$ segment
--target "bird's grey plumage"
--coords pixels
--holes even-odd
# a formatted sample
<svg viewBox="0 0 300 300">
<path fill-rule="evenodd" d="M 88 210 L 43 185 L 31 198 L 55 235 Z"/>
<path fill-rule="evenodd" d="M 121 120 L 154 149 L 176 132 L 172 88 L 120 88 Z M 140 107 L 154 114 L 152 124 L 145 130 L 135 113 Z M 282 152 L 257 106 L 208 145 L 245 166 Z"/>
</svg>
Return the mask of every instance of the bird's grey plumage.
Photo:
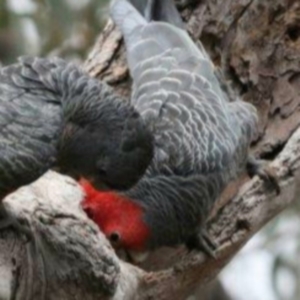
<svg viewBox="0 0 300 300">
<path fill-rule="evenodd" d="M 1 153 L 0 166 L 1 177 L 0 184 L 0 190 L 2 194 L 9 192 L 22 185 L 34 181 L 50 167 L 54 163 L 57 152 L 57 145 L 63 125 L 62 111 L 60 107 L 60 102 L 54 93 L 49 89 L 41 89 L 41 84 L 40 79 L 47 81 L 50 78 L 39 77 L 34 70 L 35 64 L 32 69 L 26 67 L 26 59 L 22 63 L 0 69 L 0 122 L 1 130 L 0 153 Z M 48 130 L 44 130 L 46 124 Z M 42 67 L 37 64 L 37 68 Z M 43 75 L 43 70 L 39 70 Z"/>
<path fill-rule="evenodd" d="M 69 174 L 93 179 L 97 182 L 102 180 L 109 187 L 118 189 L 129 188 L 142 176 L 152 157 L 152 144 L 151 135 L 136 111 L 133 107 L 114 94 L 111 88 L 104 83 L 90 77 L 74 65 L 57 58 L 48 59 L 24 57 L 20 59 L 18 63 L 0 69 L 0 167 L 0 193 L 2 197 L 20 186 L 28 184 L 36 179 L 53 166 L 58 166 L 61 171 Z M 131 147 L 128 151 L 128 142 Z"/>
<path fill-rule="evenodd" d="M 184 24 L 174 5 L 169 5 L 169 0 L 164 1 L 150 0 L 130 0 L 130 3 L 139 11 L 141 15 L 143 15 L 148 22 L 153 21 L 163 21 L 169 23 L 178 27 L 184 29 Z"/>
<path fill-rule="evenodd" d="M 195 235 L 204 224 L 214 203 L 228 182 L 239 175 L 245 167 L 250 142 L 256 132 L 257 116 L 254 106 L 239 100 L 229 103 L 215 74 L 214 67 L 203 47 L 198 48 L 177 21 L 169 22 L 172 15 L 161 14 L 160 22 L 148 22 L 154 19 L 150 17 L 144 18 L 130 2 L 135 4 L 135 0 L 114 0 L 111 5 L 111 16 L 123 34 L 126 46 L 128 63 L 133 81 L 132 103 L 147 123 L 153 127 L 155 138 L 155 157 L 144 178 L 133 188 L 124 194 L 140 204 L 145 208 L 145 220 L 152 230 L 148 246 L 153 248 L 164 245 L 172 246 L 184 242 Z M 172 0 L 158 1 L 150 0 L 149 5 L 164 5 L 163 11 L 174 13 L 175 6 Z M 145 8 L 137 7 L 141 13 Z"/>
<path fill-rule="evenodd" d="M 20 59 L 18 63 L 0 69 L 0 227 L 0 231 L 9 227 L 14 227 L 18 232 L 25 233 L 32 242 L 29 252 L 35 264 L 48 259 L 45 250 L 38 237 L 31 232 L 26 224 L 22 225 L 7 211 L 2 200 L 7 194 L 24 185 L 31 183 L 37 179 L 50 168 L 55 166 L 62 172 L 77 177 L 85 177 L 98 187 L 123 190 L 133 186 L 143 174 L 152 159 L 153 153 L 152 135 L 145 125 L 138 112 L 129 104 L 113 93 L 112 89 L 104 83 L 90 77 L 74 65 L 57 58 L 46 59 L 26 57 Z M 41 268 L 41 281 L 45 280 L 47 272 Z M 28 284 L 30 290 L 32 282 L 30 277 Z"/>
</svg>

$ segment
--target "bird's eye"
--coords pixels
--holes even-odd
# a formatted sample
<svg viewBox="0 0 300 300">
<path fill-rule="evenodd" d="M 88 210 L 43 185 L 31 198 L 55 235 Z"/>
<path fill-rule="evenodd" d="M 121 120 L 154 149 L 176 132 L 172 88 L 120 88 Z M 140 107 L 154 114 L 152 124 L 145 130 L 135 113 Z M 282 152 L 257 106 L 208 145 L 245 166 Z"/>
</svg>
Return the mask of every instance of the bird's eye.
<svg viewBox="0 0 300 300">
<path fill-rule="evenodd" d="M 111 234 L 110 232 L 109 239 L 110 241 L 114 243 L 118 243 L 120 240 L 120 234 L 117 232 L 112 232 Z"/>
</svg>

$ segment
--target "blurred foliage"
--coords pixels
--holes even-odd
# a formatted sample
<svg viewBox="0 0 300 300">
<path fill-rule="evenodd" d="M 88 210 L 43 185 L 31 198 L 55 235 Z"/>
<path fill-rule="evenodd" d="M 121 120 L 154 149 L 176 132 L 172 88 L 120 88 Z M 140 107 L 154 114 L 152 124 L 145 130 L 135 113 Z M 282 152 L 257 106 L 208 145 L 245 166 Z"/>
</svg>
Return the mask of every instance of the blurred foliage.
<svg viewBox="0 0 300 300">
<path fill-rule="evenodd" d="M 88 50 L 92 45 L 104 24 L 107 17 L 107 0 L 0 0 L 0 61 L 5 64 L 12 62 L 17 56 L 26 54 L 33 55 L 44 55 L 48 54 L 77 59 L 83 58 Z"/>
<path fill-rule="evenodd" d="M 238 300 L 300 300 L 300 263 L 299 259 L 300 255 L 300 208 L 298 203 L 286 210 L 278 217 L 274 219 L 262 230 L 251 239 L 250 241 L 222 273 L 221 279 L 232 298 Z"/>
</svg>

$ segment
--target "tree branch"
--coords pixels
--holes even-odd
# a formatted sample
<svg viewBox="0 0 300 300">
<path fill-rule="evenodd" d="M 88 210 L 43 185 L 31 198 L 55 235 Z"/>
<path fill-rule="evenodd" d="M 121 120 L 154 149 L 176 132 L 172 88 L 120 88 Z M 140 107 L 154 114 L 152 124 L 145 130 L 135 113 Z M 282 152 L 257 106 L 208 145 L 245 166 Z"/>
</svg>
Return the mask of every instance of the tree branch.
<svg viewBox="0 0 300 300">
<path fill-rule="evenodd" d="M 212 259 L 204 259 L 203 254 L 193 253 L 186 254 L 184 251 L 173 252 L 173 256 L 169 259 L 168 263 L 171 267 L 159 272 L 145 274 L 143 278 L 144 288 L 136 299 L 184 299 L 199 285 L 204 285 L 218 274 L 221 270 L 235 255 L 248 240 L 270 220 L 276 216 L 294 200 L 297 198 L 297 188 L 300 182 L 299 171 L 300 173 L 300 129 L 298 129 L 291 138 L 285 148 L 272 165 L 276 168 L 276 172 L 280 179 L 280 185 L 282 189 L 280 196 L 275 196 L 274 191 L 269 190 L 262 181 L 256 178 L 242 186 L 237 196 L 231 201 L 224 206 L 210 222 L 209 231 L 211 235 L 219 244 L 216 260 Z M 149 260 L 147 264 L 153 265 L 153 260 L 150 264 Z"/>
<path fill-rule="evenodd" d="M 186 9 L 181 12 L 195 41 L 200 36 L 216 64 L 220 66 L 237 91 L 247 100 L 257 105 L 261 119 L 261 129 L 253 150 L 258 155 L 271 158 L 280 152 L 272 164 L 279 178 L 282 193 L 278 196 L 257 178 L 243 184 L 236 182 L 225 193 L 222 200 L 217 203 L 209 223 L 209 233 L 219 245 L 216 260 L 205 258 L 203 254 L 195 252 L 187 253 L 183 247 L 175 249 L 160 249 L 151 254 L 149 258 L 139 266 L 134 266 L 119 259 L 103 235 L 81 210 L 79 204 L 83 197 L 81 190 L 73 180 L 50 171 L 39 180 L 31 185 L 20 189 L 5 199 L 5 204 L 21 223 L 28 224 L 35 237 L 33 241 L 26 241 L 11 229 L 0 233 L 0 299 L 102 299 L 125 300 L 143 299 L 178 300 L 185 299 L 198 285 L 203 286 L 215 277 L 249 239 L 271 219 L 275 217 L 294 200 L 298 193 L 300 165 L 300 152 L 299 105 L 300 101 L 299 92 L 298 67 L 300 63 L 300 53 L 294 12 L 300 9 L 297 1 L 288 1 L 222 0 L 212 2 L 201 2 L 192 9 Z M 84 66 L 91 75 L 105 80 L 123 95 L 128 96 L 130 92 L 130 82 L 121 36 L 110 21 L 97 41 Z"/>
</svg>

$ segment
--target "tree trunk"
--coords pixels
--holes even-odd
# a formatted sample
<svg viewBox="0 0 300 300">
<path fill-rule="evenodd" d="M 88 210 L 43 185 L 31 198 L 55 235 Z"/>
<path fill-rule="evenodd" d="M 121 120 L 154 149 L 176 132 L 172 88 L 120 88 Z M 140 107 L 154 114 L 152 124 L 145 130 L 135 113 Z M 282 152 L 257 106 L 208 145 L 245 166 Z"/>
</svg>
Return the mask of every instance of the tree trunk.
<svg viewBox="0 0 300 300">
<path fill-rule="evenodd" d="M 185 299 L 197 288 L 203 286 L 216 277 L 220 271 L 255 233 L 296 199 L 300 177 L 300 114 L 299 110 L 300 96 L 300 2 L 291 0 L 212 0 L 206 2 L 202 1 L 192 7 L 183 8 L 181 12 L 190 33 L 196 41 L 200 38 L 216 65 L 224 72 L 226 80 L 232 84 L 234 92 L 257 107 L 260 118 L 260 130 L 251 150 L 257 156 L 273 160 L 272 165 L 280 181 L 281 193 L 277 195 L 257 178 L 250 181 L 244 178 L 230 185 L 214 209 L 209 224 L 209 233 L 218 244 L 217 259 L 209 259 L 197 252 L 187 253 L 183 247 L 175 249 L 160 249 L 151 254 L 149 258 L 139 266 L 133 266 L 119 259 L 104 237 L 80 209 L 79 204 L 83 196 L 77 184 L 67 177 L 50 172 L 30 186 L 22 188 L 7 198 L 5 203 L 20 221 L 28 223 L 35 237 L 33 241 L 25 241 L 11 230 L 1 233 L 0 250 L 0 299 L 71 299 L 101 299 L 126 300 L 145 299 L 178 300 Z M 84 65 L 85 70 L 93 76 L 108 82 L 120 93 L 129 97 L 131 82 L 128 71 L 121 35 L 109 21 Z"/>
</svg>

